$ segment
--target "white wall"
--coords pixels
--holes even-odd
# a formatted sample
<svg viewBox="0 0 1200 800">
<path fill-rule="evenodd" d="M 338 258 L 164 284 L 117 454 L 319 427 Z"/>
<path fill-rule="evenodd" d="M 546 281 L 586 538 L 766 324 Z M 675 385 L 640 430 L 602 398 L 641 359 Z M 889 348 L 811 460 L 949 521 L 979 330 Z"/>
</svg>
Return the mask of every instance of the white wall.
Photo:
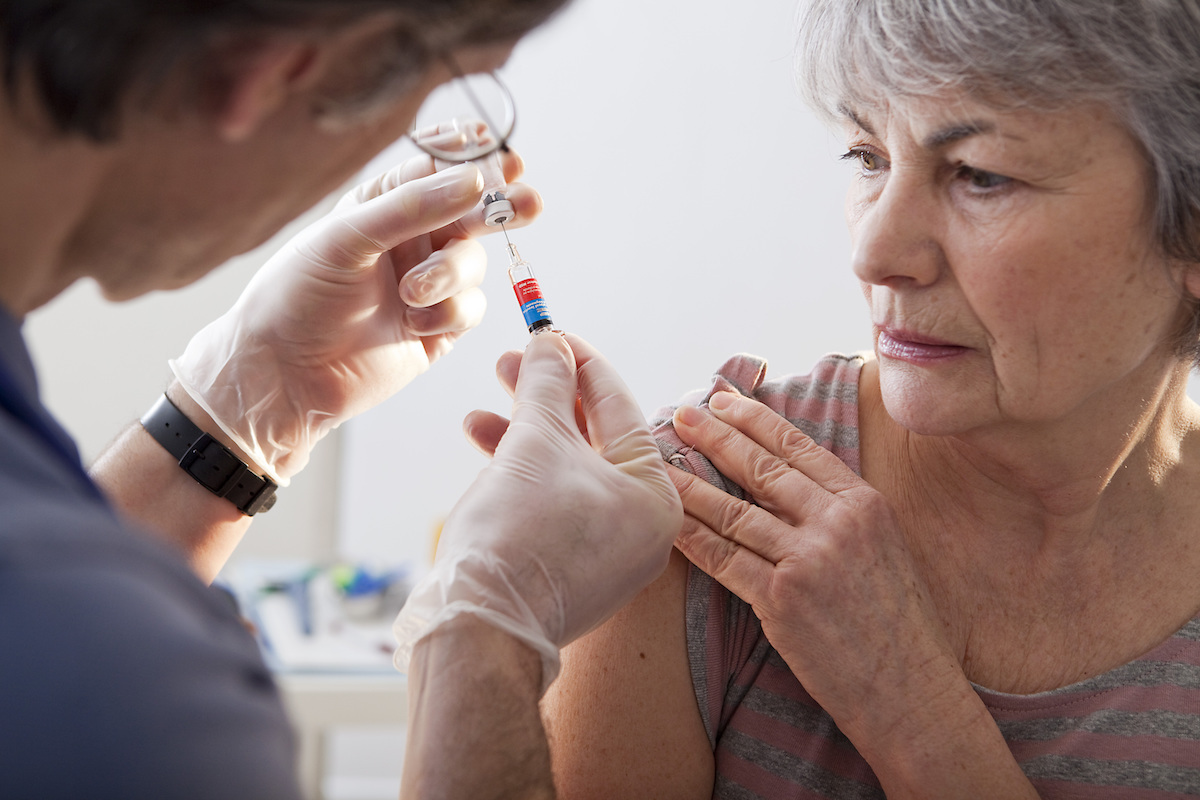
<svg viewBox="0 0 1200 800">
<path fill-rule="evenodd" d="M 502 75 L 515 94 L 519 120 L 512 144 L 527 160 L 526 180 L 542 192 L 547 210 L 531 227 L 514 232 L 513 240 L 536 271 L 557 325 L 587 337 L 617 365 L 647 412 L 706 382 L 725 357 L 741 350 L 769 357 L 772 375 L 807 369 L 823 352 L 869 347 L 867 319 L 847 265 L 848 244 L 840 207 L 849 169 L 837 161 L 838 145 L 801 105 L 792 84 L 793 0 L 758 0 L 748 3 L 623 0 L 578 0 L 560 18 L 522 43 Z M 487 320 L 426 376 L 380 408 L 345 426 L 340 522 L 342 551 L 357 558 L 422 562 L 428 557 L 431 530 L 486 462 L 460 435 L 460 419 L 476 406 L 507 414 L 509 400 L 493 380 L 494 359 L 506 349 L 521 348 L 528 338 L 506 278 L 502 247 L 494 236 L 487 242 L 493 260 L 485 285 L 490 305 Z"/>
</svg>

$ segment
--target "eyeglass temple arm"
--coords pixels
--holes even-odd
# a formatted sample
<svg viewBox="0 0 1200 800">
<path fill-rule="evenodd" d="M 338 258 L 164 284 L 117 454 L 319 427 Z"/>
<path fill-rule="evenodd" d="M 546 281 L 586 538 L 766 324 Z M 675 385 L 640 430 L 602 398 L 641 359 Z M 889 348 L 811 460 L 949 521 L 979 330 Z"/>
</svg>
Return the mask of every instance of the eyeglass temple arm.
<svg viewBox="0 0 1200 800">
<path fill-rule="evenodd" d="M 448 67 L 455 79 L 462 81 L 462 87 L 483 121 L 487 125 L 489 130 L 496 134 L 499 130 L 472 88 L 469 82 L 463 80 L 464 74 L 450 53 L 446 52 L 441 54 L 441 57 Z M 499 140 L 499 145 L 498 149 L 506 153 L 510 152 L 507 142 L 507 136 Z M 507 94 L 507 88 L 501 83 L 502 88 Z M 513 113 L 513 120 L 515 125 L 515 107 Z"/>
</svg>

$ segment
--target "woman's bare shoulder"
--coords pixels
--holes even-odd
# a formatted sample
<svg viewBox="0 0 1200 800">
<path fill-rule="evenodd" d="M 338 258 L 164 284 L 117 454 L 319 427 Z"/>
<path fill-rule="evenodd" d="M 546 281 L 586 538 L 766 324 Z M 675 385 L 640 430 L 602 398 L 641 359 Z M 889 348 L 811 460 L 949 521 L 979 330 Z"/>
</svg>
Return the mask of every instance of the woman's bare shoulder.
<svg viewBox="0 0 1200 800">
<path fill-rule="evenodd" d="M 713 756 L 695 698 L 688 661 L 684 613 L 689 562 L 675 550 L 664 574 L 606 623 L 567 648 L 563 654 L 563 671 L 541 704 L 550 739 L 556 786 L 561 798 L 710 798 L 713 780 Z"/>
</svg>

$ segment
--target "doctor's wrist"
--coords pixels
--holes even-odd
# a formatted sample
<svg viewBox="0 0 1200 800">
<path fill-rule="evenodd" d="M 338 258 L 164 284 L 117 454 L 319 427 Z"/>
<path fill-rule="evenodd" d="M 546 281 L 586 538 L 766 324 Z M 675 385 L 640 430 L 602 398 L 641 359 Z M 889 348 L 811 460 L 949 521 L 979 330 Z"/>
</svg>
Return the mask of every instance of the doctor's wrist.
<svg viewBox="0 0 1200 800">
<path fill-rule="evenodd" d="M 227 433 L 223 428 L 181 385 L 178 381 L 173 381 L 165 392 L 168 398 L 181 412 L 199 428 L 226 447 L 249 467 L 260 475 L 273 476 L 273 471 L 270 467 L 259 462 L 241 446 L 239 442 Z"/>
<path fill-rule="evenodd" d="M 523 640 L 472 614 L 461 614 L 447 621 L 414 646 L 412 674 L 421 668 L 440 675 L 455 670 L 466 670 L 474 674 L 481 683 L 503 686 L 518 698 L 528 696 L 536 703 L 542 693 L 542 655 Z"/>
<path fill-rule="evenodd" d="M 249 458 L 245 448 L 217 424 L 198 401 L 194 401 L 180 385 L 169 388 L 140 420 L 143 429 L 177 464 L 181 471 L 211 494 L 226 501 L 242 515 L 251 516 L 271 509 L 276 501 L 277 482 L 258 465 L 262 461 Z"/>
</svg>

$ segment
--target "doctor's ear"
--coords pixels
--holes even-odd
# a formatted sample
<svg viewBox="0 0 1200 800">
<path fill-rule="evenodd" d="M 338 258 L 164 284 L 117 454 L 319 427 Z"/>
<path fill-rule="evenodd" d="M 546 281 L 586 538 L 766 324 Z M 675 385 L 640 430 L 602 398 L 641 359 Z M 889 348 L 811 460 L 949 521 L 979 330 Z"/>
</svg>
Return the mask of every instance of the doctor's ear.
<svg viewBox="0 0 1200 800">
<path fill-rule="evenodd" d="M 330 94 L 375 74 L 380 69 L 375 60 L 388 61 L 393 68 L 397 61 L 394 54 L 389 58 L 377 57 L 396 45 L 397 21 L 395 17 L 377 14 L 332 28 L 238 34 L 226 41 L 215 43 L 209 50 L 203 83 L 203 102 L 221 138 L 234 143 L 248 138 L 276 113 L 294 101 L 311 110 L 326 101 Z"/>
<path fill-rule="evenodd" d="M 285 105 L 296 93 L 309 89 L 317 79 L 320 58 L 319 45 L 314 41 L 295 36 L 265 34 L 217 46 L 211 57 L 216 61 L 205 77 L 204 96 L 218 135 L 226 141 L 237 142 L 248 138 L 262 123 Z"/>
</svg>

